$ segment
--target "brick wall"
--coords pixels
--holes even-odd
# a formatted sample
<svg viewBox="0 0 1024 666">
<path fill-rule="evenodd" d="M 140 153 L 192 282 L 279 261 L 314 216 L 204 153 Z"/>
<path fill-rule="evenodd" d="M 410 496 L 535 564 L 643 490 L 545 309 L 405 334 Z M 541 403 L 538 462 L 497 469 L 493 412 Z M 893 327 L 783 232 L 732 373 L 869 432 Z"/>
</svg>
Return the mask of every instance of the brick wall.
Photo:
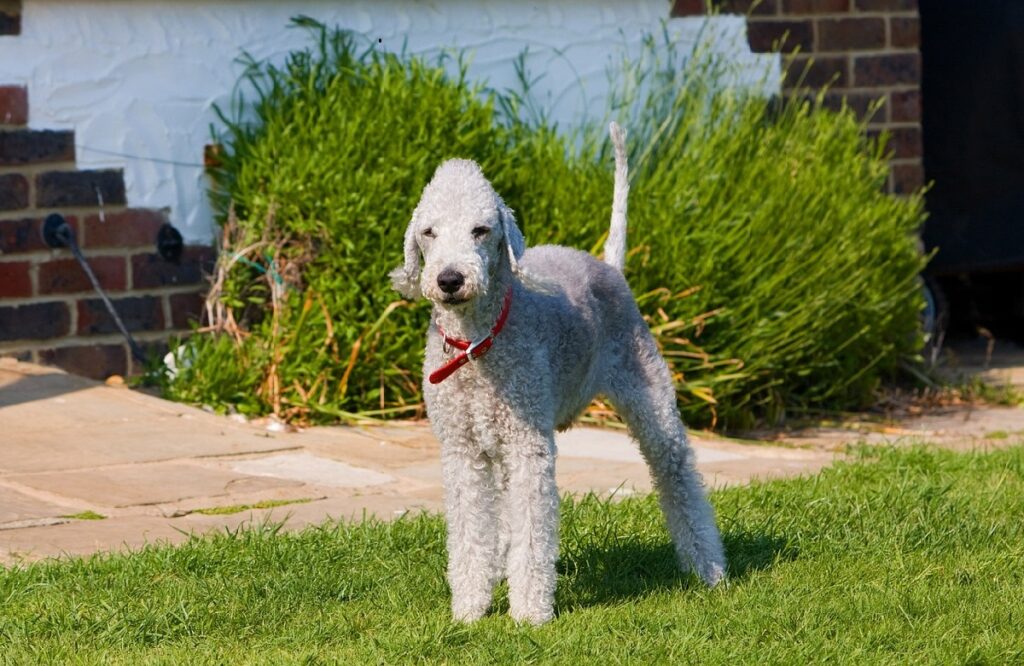
<svg viewBox="0 0 1024 666">
<path fill-rule="evenodd" d="M 784 85 L 790 92 L 798 91 L 797 84 L 813 90 L 831 84 L 826 103 L 837 108 L 843 99 L 862 117 L 867 115 L 869 103 L 882 98 L 885 105 L 870 118 L 869 132 L 876 135 L 884 129 L 889 132 L 892 155 L 889 191 L 905 194 L 920 187 L 924 179 L 922 164 L 919 33 L 918 0 L 764 0 L 757 4 L 750 0 L 711 0 L 721 12 L 747 14 L 748 40 L 752 51 L 761 53 L 779 50 L 786 55 L 789 75 Z M 672 10 L 674 16 L 704 14 L 708 9 L 706 0 L 676 0 Z M 797 81 L 809 64 L 809 69 L 802 81 Z"/>
<path fill-rule="evenodd" d="M 74 132 L 28 129 L 29 101 L 26 87 L 0 84 L 0 354 L 54 365 L 72 372 L 98 378 L 138 371 L 126 344 L 83 271 L 67 249 L 53 250 L 45 245 L 41 232 L 43 219 L 53 211 L 63 214 L 76 232 L 77 239 L 97 277 L 112 300 L 123 322 L 144 349 L 160 352 L 170 334 L 185 333 L 202 307 L 203 272 L 212 269 L 213 249 L 203 246 L 186 247 L 180 261 L 174 264 L 157 255 L 155 244 L 158 229 L 168 221 L 165 211 L 127 208 L 121 170 L 76 170 Z M 4 40 L 21 31 L 18 4 L 9 0 L 0 0 L 0 34 Z"/>
</svg>

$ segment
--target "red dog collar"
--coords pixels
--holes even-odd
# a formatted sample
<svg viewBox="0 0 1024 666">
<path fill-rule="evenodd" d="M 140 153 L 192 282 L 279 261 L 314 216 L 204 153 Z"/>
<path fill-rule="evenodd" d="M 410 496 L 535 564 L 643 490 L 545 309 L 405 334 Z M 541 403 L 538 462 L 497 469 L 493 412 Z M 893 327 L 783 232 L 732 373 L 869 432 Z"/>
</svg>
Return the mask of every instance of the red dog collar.
<svg viewBox="0 0 1024 666">
<path fill-rule="evenodd" d="M 492 346 L 495 338 L 504 326 L 508 316 L 512 299 L 512 288 L 510 287 L 505 295 L 502 309 L 489 335 L 481 339 L 473 341 L 450 337 L 438 327 L 446 345 L 464 351 L 429 375 L 429 383 L 438 384 L 468 362 L 482 357 Z"/>
</svg>

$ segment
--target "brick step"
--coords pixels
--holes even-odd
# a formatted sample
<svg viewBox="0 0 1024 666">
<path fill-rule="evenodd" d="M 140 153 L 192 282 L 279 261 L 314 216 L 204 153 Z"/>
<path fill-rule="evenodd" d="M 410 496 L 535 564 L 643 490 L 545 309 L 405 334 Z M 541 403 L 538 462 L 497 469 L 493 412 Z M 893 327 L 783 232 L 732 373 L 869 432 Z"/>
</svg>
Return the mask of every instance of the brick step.
<svg viewBox="0 0 1024 666">
<path fill-rule="evenodd" d="M 59 301 L 30 302 L 18 305 L 0 305 L 0 343 L 24 344 L 29 347 L 38 345 L 43 341 L 82 345 L 93 344 L 89 337 L 96 336 L 118 335 L 119 329 L 100 298 L 93 297 L 71 302 Z M 112 296 L 111 302 L 128 331 L 132 333 L 158 333 L 174 330 L 187 330 L 193 321 L 198 320 L 203 303 L 203 286 L 197 285 L 194 291 L 144 296 Z M 170 312 L 169 318 L 165 309 L 165 300 Z"/>
<path fill-rule="evenodd" d="M 126 209 L 101 215 L 76 216 L 70 215 L 65 218 L 104 288 L 113 291 L 124 290 L 129 283 L 134 290 L 182 286 L 202 283 L 204 272 L 211 272 L 214 255 L 213 248 L 203 245 L 187 246 L 178 261 L 167 261 L 156 252 L 157 231 L 168 221 L 162 211 L 146 209 Z M 0 271 L 8 280 L 0 280 L 0 298 L 20 298 L 34 295 L 17 289 L 24 281 L 14 279 L 13 272 L 30 272 L 30 266 L 37 266 L 37 296 L 88 291 L 92 289 L 80 267 L 66 249 L 52 250 L 42 240 L 42 229 L 44 218 L 40 216 L 21 219 L 0 220 Z"/>
<path fill-rule="evenodd" d="M 102 217 L 98 214 L 82 215 L 65 215 L 65 220 L 75 232 L 77 242 L 83 250 L 131 248 L 154 248 L 159 230 L 168 220 L 166 214 L 161 210 L 129 208 L 105 212 Z M 43 241 L 42 232 L 45 215 L 41 212 L 27 212 L 28 218 L 0 220 L 0 256 L 20 254 L 51 250 Z"/>
<path fill-rule="evenodd" d="M 156 253 L 157 232 L 168 222 L 166 211 L 127 208 L 123 172 L 117 169 L 75 170 L 75 131 L 28 129 L 28 87 L 0 81 L 0 329 L 0 354 L 59 366 L 68 371 L 99 379 L 115 374 L 139 373 L 142 369 L 122 339 L 113 320 L 82 269 L 67 249 L 51 249 L 43 242 L 41 230 L 46 215 L 57 210 L 63 211 L 100 284 L 107 291 L 121 319 L 147 355 L 165 353 L 168 337 L 189 331 L 203 308 L 204 274 L 213 269 L 214 248 L 189 245 L 177 262 L 166 261 Z M 0 0 L 0 38 L 21 33 L 22 0 Z"/>
</svg>

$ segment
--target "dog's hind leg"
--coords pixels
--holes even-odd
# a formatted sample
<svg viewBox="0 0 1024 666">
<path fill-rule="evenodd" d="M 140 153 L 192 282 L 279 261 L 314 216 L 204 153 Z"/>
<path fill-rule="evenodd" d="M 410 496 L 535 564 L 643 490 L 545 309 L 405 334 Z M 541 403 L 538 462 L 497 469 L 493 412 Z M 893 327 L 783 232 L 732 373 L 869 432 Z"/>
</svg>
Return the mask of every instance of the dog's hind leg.
<svg viewBox="0 0 1024 666">
<path fill-rule="evenodd" d="M 445 479 L 445 496 L 447 527 L 448 577 L 452 595 L 452 613 L 455 620 L 469 622 L 479 619 L 486 613 L 492 602 L 493 589 L 499 575 L 497 536 L 499 529 L 497 491 L 494 485 L 492 462 L 484 453 L 451 447 L 442 447 L 442 466 Z"/>
<path fill-rule="evenodd" d="M 633 347 L 617 364 L 608 381 L 607 396 L 626 423 L 650 469 L 669 531 L 682 566 L 693 569 L 706 584 L 713 587 L 723 577 L 726 564 L 721 538 L 699 474 L 694 466 L 694 458 L 676 404 L 676 396 L 669 372 L 660 356 L 653 340 L 645 330 L 624 347 Z"/>
</svg>

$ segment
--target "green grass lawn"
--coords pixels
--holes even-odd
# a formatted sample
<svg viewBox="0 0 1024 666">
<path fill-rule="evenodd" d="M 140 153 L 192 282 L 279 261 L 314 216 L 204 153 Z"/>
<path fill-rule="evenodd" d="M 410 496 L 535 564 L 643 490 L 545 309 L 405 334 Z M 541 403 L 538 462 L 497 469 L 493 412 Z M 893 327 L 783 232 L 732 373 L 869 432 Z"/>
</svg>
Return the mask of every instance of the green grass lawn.
<svg viewBox="0 0 1024 666">
<path fill-rule="evenodd" d="M 66 561 L 0 571 L 0 661 L 115 663 L 403 663 L 407 662 L 710 663 L 794 663 L 836 661 L 852 663 L 1020 663 L 1024 655 L 1024 447 L 985 454 L 960 454 L 922 449 L 862 452 L 858 461 L 839 465 L 813 477 L 731 489 L 713 494 L 731 563 L 729 583 L 711 591 L 675 570 L 671 548 L 652 497 L 611 504 L 590 498 L 564 504 L 557 619 L 542 628 L 518 627 L 508 617 L 504 590 L 498 592 L 495 613 L 474 626 L 455 625 L 449 621 L 442 520 L 431 515 L 382 524 L 330 525 L 287 536 L 268 526 L 192 541 L 178 547 L 152 547 L 131 555 Z"/>
</svg>

